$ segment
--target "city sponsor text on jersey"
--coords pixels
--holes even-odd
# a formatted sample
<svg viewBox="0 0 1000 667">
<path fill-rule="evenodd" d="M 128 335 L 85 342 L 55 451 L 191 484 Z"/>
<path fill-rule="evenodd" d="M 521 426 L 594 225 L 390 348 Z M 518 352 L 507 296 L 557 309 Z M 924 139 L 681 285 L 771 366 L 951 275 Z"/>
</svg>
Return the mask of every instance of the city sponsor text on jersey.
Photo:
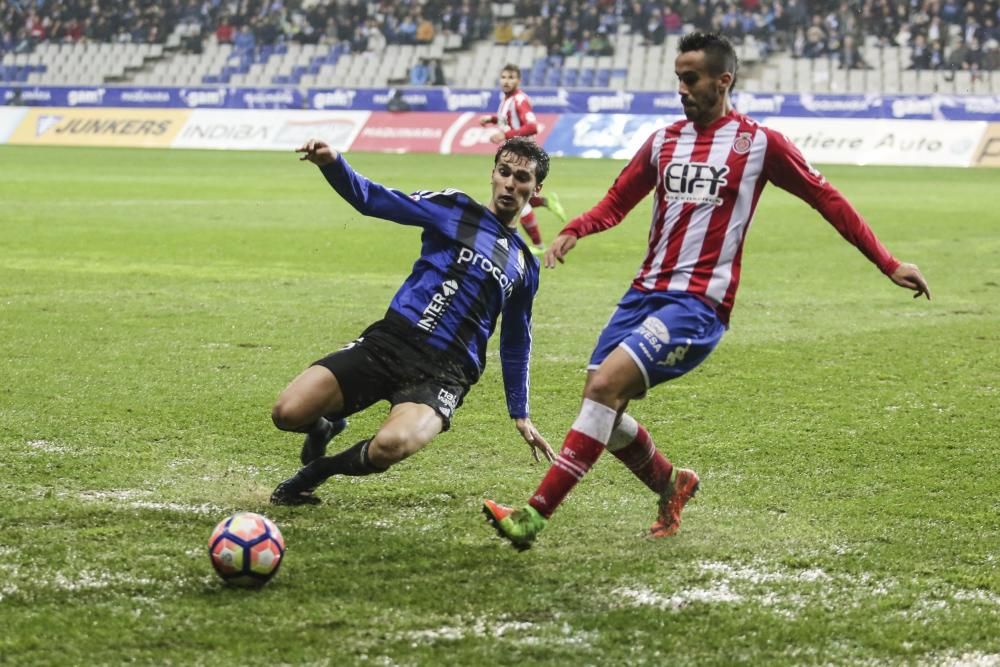
<svg viewBox="0 0 1000 667">
<path fill-rule="evenodd" d="M 727 176 L 730 171 L 729 165 L 717 165 L 701 162 L 683 162 L 673 161 L 664 169 L 663 178 L 668 200 L 686 203 L 709 204 L 720 207 L 723 202 L 719 191 L 728 184 Z"/>
</svg>

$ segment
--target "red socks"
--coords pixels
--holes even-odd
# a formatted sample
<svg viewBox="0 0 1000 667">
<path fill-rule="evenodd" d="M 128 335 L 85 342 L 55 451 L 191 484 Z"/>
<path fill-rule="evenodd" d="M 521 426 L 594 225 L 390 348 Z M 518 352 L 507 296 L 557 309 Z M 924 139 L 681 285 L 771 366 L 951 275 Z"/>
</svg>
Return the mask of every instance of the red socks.
<svg viewBox="0 0 1000 667">
<path fill-rule="evenodd" d="M 671 463 L 656 449 L 651 437 L 644 427 L 628 414 L 624 414 L 619 424 L 615 429 L 607 445 L 608 450 L 621 461 L 649 488 L 658 495 L 662 495 L 669 482 L 673 467 Z"/>
<path fill-rule="evenodd" d="M 537 246 L 542 244 L 542 240 L 539 227 L 535 215 L 533 211 L 521 216 L 521 223 L 532 243 Z"/>
<path fill-rule="evenodd" d="M 600 456 L 611 434 L 617 413 L 611 408 L 585 398 L 580 413 L 566 437 L 559 454 L 528 503 L 543 516 L 550 517 L 576 484 L 590 469 Z"/>
<path fill-rule="evenodd" d="M 630 415 L 624 413 L 617 427 L 613 424 L 617 413 L 611 408 L 585 398 L 581 411 L 565 439 L 561 450 L 528 503 L 544 517 L 550 517 L 575 486 L 591 468 L 606 448 L 628 467 L 630 471 L 657 495 L 662 495 L 669 484 L 673 466 L 656 448 L 648 432 Z"/>
</svg>

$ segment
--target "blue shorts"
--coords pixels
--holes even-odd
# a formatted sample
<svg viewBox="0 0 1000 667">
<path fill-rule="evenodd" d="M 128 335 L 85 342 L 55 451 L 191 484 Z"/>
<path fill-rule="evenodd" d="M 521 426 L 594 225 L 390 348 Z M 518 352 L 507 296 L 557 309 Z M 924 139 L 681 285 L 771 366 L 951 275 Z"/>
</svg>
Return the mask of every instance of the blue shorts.
<svg viewBox="0 0 1000 667">
<path fill-rule="evenodd" d="M 685 374 L 700 364 L 718 344 L 725 330 L 714 309 L 697 297 L 684 292 L 645 292 L 631 287 L 625 294 L 600 335 L 587 369 L 594 370 L 619 346 L 629 353 L 643 374 L 647 389 Z"/>
</svg>

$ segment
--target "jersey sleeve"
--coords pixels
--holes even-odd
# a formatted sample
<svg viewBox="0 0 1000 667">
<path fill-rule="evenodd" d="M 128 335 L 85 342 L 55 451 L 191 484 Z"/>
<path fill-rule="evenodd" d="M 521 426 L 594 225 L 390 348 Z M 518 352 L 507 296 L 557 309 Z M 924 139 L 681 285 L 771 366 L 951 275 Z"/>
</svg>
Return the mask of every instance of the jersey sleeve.
<svg viewBox="0 0 1000 667">
<path fill-rule="evenodd" d="M 819 212 L 845 239 L 856 247 L 886 275 L 891 274 L 900 264 L 880 241 L 867 223 L 849 201 L 813 167 L 807 161 L 796 146 L 782 133 L 766 129 L 768 138 L 768 144 L 765 165 L 766 176 L 769 181 L 803 200 Z"/>
<path fill-rule="evenodd" d="M 533 111 L 529 98 L 526 95 L 520 94 L 515 98 L 513 111 L 517 114 L 519 122 L 519 127 L 515 128 L 511 127 L 505 133 L 505 137 L 509 139 L 516 136 L 535 136 L 538 132 L 538 128 L 536 115 Z"/>
<path fill-rule="evenodd" d="M 333 189 L 356 210 L 364 215 L 383 219 L 407 225 L 435 228 L 441 227 L 451 216 L 450 202 L 433 196 L 447 193 L 420 192 L 408 195 L 398 190 L 389 188 L 375 182 L 354 171 L 342 154 L 336 161 L 320 168 L 324 176 Z"/>
<path fill-rule="evenodd" d="M 531 322 L 533 298 L 538 286 L 537 272 L 530 272 L 529 277 L 531 283 L 515 290 L 504 306 L 500 326 L 500 356 L 507 406 L 510 417 L 514 419 L 523 418 L 529 416 L 529 364 L 532 340 L 531 335 Z"/>
<path fill-rule="evenodd" d="M 658 166 L 653 163 L 652 148 L 657 133 L 653 133 L 646 141 L 636 154 L 623 169 L 603 198 L 592 208 L 569 222 L 560 233 L 573 235 L 578 238 L 606 230 L 620 223 L 625 217 L 656 185 L 658 176 Z"/>
</svg>

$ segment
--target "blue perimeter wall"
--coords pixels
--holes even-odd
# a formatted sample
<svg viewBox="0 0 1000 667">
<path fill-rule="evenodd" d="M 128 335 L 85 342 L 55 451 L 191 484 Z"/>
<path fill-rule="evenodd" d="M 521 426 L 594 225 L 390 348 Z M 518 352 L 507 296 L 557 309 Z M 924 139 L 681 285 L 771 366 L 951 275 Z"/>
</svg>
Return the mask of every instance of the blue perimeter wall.
<svg viewBox="0 0 1000 667">
<path fill-rule="evenodd" d="M 499 106 L 499 91 L 489 89 L 411 88 L 315 88 L 302 91 L 292 88 L 255 88 L 199 87 L 195 88 L 131 87 L 0 86 L 0 99 L 5 105 L 26 106 L 73 107 L 268 109 L 356 110 L 385 111 L 391 98 L 398 93 L 411 111 L 492 112 Z M 735 108 L 749 115 L 815 118 L 845 118 L 1000 121 L 1000 96 L 908 95 L 834 95 L 736 92 L 733 96 Z M 563 88 L 528 88 L 536 113 L 584 114 L 603 113 L 652 115 L 682 115 L 682 109 L 675 93 L 570 90 Z"/>
</svg>

